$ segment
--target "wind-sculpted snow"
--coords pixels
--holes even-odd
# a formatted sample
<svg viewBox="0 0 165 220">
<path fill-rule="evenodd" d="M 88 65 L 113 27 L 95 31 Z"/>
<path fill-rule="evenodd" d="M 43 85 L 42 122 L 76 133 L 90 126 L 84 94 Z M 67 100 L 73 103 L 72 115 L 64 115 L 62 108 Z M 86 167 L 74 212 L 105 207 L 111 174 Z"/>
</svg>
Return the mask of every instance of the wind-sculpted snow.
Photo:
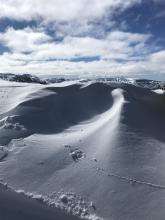
<svg viewBox="0 0 165 220">
<path fill-rule="evenodd" d="M 154 89 L 129 83 L 109 82 L 76 81 L 68 85 L 58 84 L 42 85 L 35 87 L 31 84 L 23 94 L 15 104 L 10 100 L 6 101 L 6 105 L 0 116 L 0 177 L 14 190 L 44 203 L 63 210 L 79 217 L 87 219 L 140 220 L 156 219 L 163 220 L 165 215 L 165 176 L 164 172 L 165 150 L 165 93 L 150 90 Z M 9 90 L 11 83 L 7 86 L 3 85 L 3 92 Z M 16 95 L 20 87 L 16 86 L 14 90 Z"/>
</svg>

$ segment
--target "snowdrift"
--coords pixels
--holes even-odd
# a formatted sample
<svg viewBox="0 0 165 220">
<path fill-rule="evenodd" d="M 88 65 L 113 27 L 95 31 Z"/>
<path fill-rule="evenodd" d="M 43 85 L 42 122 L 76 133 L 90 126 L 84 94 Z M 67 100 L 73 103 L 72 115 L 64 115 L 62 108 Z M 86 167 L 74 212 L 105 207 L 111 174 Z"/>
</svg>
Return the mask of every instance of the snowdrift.
<svg viewBox="0 0 165 220">
<path fill-rule="evenodd" d="M 165 94 L 156 92 L 144 87 L 129 83 L 111 82 L 95 82 L 97 81 L 79 82 L 75 81 L 67 85 L 63 84 L 38 85 L 9 82 L 0 87 L 1 96 L 0 103 L 2 107 L 0 117 L 0 175 L 2 182 L 6 182 L 14 190 L 18 193 L 22 191 L 25 197 L 30 195 L 31 199 L 36 198 L 47 206 L 52 206 L 72 215 L 85 219 L 111 219 L 115 220 L 142 219 L 164 219 L 165 191 L 165 176 L 164 172 L 165 150 Z"/>
</svg>

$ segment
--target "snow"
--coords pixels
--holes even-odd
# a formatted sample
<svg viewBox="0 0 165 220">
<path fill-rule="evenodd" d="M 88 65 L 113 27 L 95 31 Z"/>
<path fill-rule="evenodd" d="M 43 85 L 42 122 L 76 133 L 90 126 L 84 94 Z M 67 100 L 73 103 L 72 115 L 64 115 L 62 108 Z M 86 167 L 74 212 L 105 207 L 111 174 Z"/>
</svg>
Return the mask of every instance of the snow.
<svg viewBox="0 0 165 220">
<path fill-rule="evenodd" d="M 154 92 L 150 89 L 135 85 L 129 79 L 129 83 L 118 79 L 117 82 L 106 81 L 74 82 L 44 85 L 10 82 L 5 81 L 0 88 L 0 178 L 7 183 L 6 187 L 19 195 L 44 205 L 83 219 L 125 220 L 130 219 L 156 219 L 163 220 L 165 214 L 164 207 L 165 177 L 164 172 L 165 150 L 164 146 L 165 140 L 164 134 L 165 124 L 164 96 Z"/>
<path fill-rule="evenodd" d="M 77 149 L 75 150 L 71 150 L 70 156 L 71 155 L 74 161 L 78 161 L 80 159 L 85 157 L 85 152 L 84 154 L 81 150 Z"/>
<path fill-rule="evenodd" d="M 93 202 L 88 203 L 83 200 L 83 198 L 75 195 L 77 194 L 70 192 L 64 193 L 63 191 L 59 192 L 54 192 L 50 195 L 48 196 L 44 196 L 37 194 L 25 192 L 25 191 L 20 189 L 15 191 L 17 192 L 17 193 L 25 196 L 29 198 L 34 199 L 49 206 L 57 208 L 62 210 L 64 209 L 68 214 L 72 214 L 76 216 L 83 218 L 81 219 L 94 220 L 101 220 L 101 218 L 100 218 L 94 214 L 92 214 L 92 210 L 89 210 L 92 208 L 94 211 L 96 208 Z"/>
<path fill-rule="evenodd" d="M 0 161 L 2 161 L 6 156 L 7 158 L 8 153 L 6 148 L 2 146 L 0 146 Z"/>
<path fill-rule="evenodd" d="M 68 204 L 68 199 L 67 195 L 63 194 L 62 194 L 59 199 L 60 199 L 60 201 L 66 204 L 67 202 Z"/>
<path fill-rule="evenodd" d="M 7 129 L 11 129 L 21 131 L 19 130 L 26 131 L 26 128 L 22 125 L 18 123 L 15 123 L 13 122 L 15 117 L 19 117 L 17 116 L 8 116 L 6 117 L 0 121 L 0 124 L 2 124 L 2 128 Z"/>
<path fill-rule="evenodd" d="M 161 95 L 165 93 L 165 91 L 161 89 L 157 89 L 152 91 L 154 92 Z"/>
</svg>

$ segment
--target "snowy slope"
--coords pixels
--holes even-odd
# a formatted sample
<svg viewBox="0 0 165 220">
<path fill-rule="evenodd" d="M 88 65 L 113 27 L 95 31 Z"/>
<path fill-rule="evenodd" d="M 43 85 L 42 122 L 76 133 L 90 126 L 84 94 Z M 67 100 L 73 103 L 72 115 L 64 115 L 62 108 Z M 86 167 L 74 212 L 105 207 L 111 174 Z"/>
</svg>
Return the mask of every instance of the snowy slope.
<svg viewBox="0 0 165 220">
<path fill-rule="evenodd" d="M 137 220 L 142 219 L 156 219 L 163 220 L 165 213 L 164 207 L 165 199 L 165 175 L 164 171 L 165 151 L 165 94 L 155 92 L 149 89 L 126 83 L 104 82 L 78 82 L 70 83 L 43 85 L 9 82 L 1 83 L 0 91 L 1 95 L 0 100 L 1 109 L 0 120 L 0 178 L 16 191 L 32 198 L 37 198 L 46 205 L 55 207 L 82 218 L 89 219 Z"/>
</svg>

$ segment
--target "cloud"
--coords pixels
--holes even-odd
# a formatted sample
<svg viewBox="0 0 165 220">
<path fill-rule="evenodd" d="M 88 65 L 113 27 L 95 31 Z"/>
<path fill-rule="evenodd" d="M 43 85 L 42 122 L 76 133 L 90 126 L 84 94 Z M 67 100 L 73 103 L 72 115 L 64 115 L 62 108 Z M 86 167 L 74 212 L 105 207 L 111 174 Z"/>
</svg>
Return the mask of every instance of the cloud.
<svg viewBox="0 0 165 220">
<path fill-rule="evenodd" d="M 149 56 L 149 61 L 147 67 L 147 68 L 153 70 L 151 71 L 159 73 L 164 74 L 165 72 L 165 67 L 164 63 L 165 59 L 165 50 L 161 50 L 161 51 L 154 53 Z"/>
<path fill-rule="evenodd" d="M 165 51 L 161 51 L 153 53 L 147 49 L 147 44 L 152 35 L 118 31 L 112 31 L 104 38 L 99 39 L 92 37 L 79 37 L 65 36 L 63 40 L 57 42 L 53 40 L 53 38 L 42 30 L 27 28 L 20 30 L 14 30 L 13 28 L 9 28 L 5 32 L 0 34 L 0 40 L 4 45 L 8 47 L 10 52 L 3 53 L 0 57 L 0 66 L 2 72 L 24 72 L 44 74 L 46 73 L 53 74 L 57 74 L 61 73 L 68 74 L 93 74 L 95 75 L 108 73 L 106 74 L 129 75 L 150 72 L 152 73 L 157 71 L 163 74 L 165 70 L 164 67 Z M 71 61 L 75 58 L 80 61 L 75 62 Z M 88 57 L 88 63 L 86 60 L 82 57 Z M 94 59 L 95 57 L 99 57 L 99 59 Z"/>
<path fill-rule="evenodd" d="M 106 60 L 102 60 L 90 62 L 74 62 L 57 60 L 55 61 L 32 61 L 27 63 L 17 59 L 16 55 L 9 54 L 5 54 L 1 56 L 0 63 L 1 69 L 5 72 L 11 72 L 11 71 L 16 73 L 21 72 L 43 75 L 52 74 L 56 74 L 60 75 L 61 74 L 72 75 L 87 76 L 87 77 L 95 75 L 108 76 L 118 76 L 120 75 L 130 77 L 132 76 L 141 77 L 148 74 L 153 75 L 164 74 L 165 70 L 164 64 L 161 61 L 165 53 L 165 51 L 160 51 L 163 55 L 159 58 L 159 54 L 155 53 L 150 56 L 146 57 L 146 60 L 134 61 L 129 61 L 125 63 L 119 63 L 114 60 L 110 62 Z M 18 53 L 18 57 L 20 57 L 19 55 Z"/>
<path fill-rule="evenodd" d="M 9 17 L 15 19 L 22 19 L 26 20 L 37 19 L 39 16 L 48 21 L 67 21 L 75 19 L 80 19 L 78 20 L 94 18 L 101 16 L 105 13 L 106 10 L 114 10 L 114 8 L 118 8 L 123 9 L 135 3 L 140 2 L 140 0 L 124 0 L 126 1 L 120 0 L 78 0 L 74 1 L 62 0 L 47 0 L 45 3 L 45 0 L 23 0 L 25 1 L 19 0 L 1 0 L 0 9 L 1 13 L 0 14 L 1 17 Z"/>
<path fill-rule="evenodd" d="M 49 41 L 51 39 L 49 36 L 42 32 L 39 32 L 30 28 L 20 29 L 22 30 L 16 30 L 12 28 L 8 28 L 5 33 L 0 33 L 0 42 L 2 43 L 12 51 L 17 52 L 28 52 L 36 50 L 36 48 L 45 42 Z"/>
<path fill-rule="evenodd" d="M 150 35 L 132 33 L 128 32 L 117 31 L 113 31 L 108 35 L 104 38 L 98 39 L 94 37 L 79 37 L 65 36 L 63 40 L 57 42 L 52 39 L 54 38 L 45 33 L 45 32 L 30 28 L 26 28 L 21 30 L 14 30 L 13 28 L 9 28 L 5 32 L 0 34 L 0 42 L 9 49 L 13 53 L 26 53 L 27 57 L 31 57 L 31 60 L 56 60 L 54 59 L 69 60 L 74 58 L 89 57 L 99 57 L 102 59 L 122 59 L 126 60 L 129 59 L 136 54 L 137 57 L 139 49 L 140 48 L 145 51 L 145 42 L 149 39 Z"/>
</svg>

